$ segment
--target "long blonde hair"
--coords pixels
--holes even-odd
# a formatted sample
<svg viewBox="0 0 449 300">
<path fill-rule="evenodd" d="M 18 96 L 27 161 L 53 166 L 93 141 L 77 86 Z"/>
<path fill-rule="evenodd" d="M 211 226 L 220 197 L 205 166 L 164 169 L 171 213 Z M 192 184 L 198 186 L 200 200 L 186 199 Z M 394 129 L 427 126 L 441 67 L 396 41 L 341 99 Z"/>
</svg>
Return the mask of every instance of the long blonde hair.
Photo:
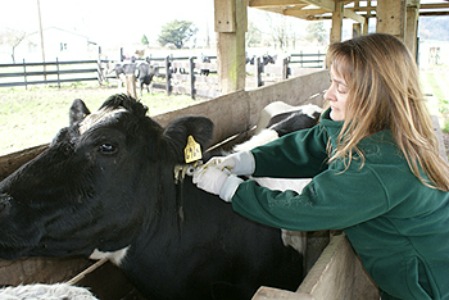
<svg viewBox="0 0 449 300">
<path fill-rule="evenodd" d="M 333 44 L 329 48 L 327 55 L 328 63 L 332 64 L 335 72 L 345 80 L 349 88 L 348 100 L 346 104 L 345 119 L 339 138 L 338 148 L 333 151 L 331 159 L 344 158 L 351 162 L 353 157 L 353 153 L 357 153 L 364 162 L 364 157 L 357 145 L 365 137 L 385 129 L 390 129 L 397 145 L 402 152 L 412 172 L 425 185 L 445 191 L 449 191 L 449 167 L 445 160 L 440 156 L 438 140 L 435 135 L 433 125 L 421 90 L 417 66 L 410 52 L 400 40 L 391 35 L 376 33 Z"/>
</svg>

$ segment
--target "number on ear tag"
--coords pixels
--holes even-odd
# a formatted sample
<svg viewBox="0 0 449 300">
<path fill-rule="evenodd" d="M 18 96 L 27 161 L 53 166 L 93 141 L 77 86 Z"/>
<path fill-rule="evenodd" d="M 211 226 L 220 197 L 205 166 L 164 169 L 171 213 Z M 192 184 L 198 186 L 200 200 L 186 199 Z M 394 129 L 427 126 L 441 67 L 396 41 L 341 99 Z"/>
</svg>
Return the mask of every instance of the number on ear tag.
<svg viewBox="0 0 449 300">
<path fill-rule="evenodd" d="M 202 155 L 201 148 L 200 144 L 197 143 L 193 137 L 194 136 L 189 135 L 187 140 L 187 144 L 184 150 L 185 160 L 186 164 L 191 163 L 196 161 L 202 159 Z"/>
</svg>

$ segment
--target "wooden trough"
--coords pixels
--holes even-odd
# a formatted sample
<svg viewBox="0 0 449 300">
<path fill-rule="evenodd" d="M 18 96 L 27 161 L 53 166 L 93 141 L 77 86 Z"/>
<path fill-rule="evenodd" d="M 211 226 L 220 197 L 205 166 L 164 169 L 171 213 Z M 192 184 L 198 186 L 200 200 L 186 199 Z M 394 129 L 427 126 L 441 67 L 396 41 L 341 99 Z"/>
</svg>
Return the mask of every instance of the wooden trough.
<svg viewBox="0 0 449 300">
<path fill-rule="evenodd" d="M 182 109 L 153 117 L 158 122 L 164 126 L 175 117 L 183 115 L 205 115 L 215 123 L 214 143 L 218 143 L 230 138 L 244 135 L 252 131 L 257 124 L 260 113 L 265 106 L 275 101 L 283 101 L 292 105 L 311 103 L 322 105 L 323 91 L 328 87 L 328 71 L 320 71 L 299 77 L 289 79 L 279 83 L 249 91 L 240 91 Z M 378 290 L 366 274 L 343 234 L 332 235 L 328 244 L 329 236 L 327 232 L 309 233 L 306 267 L 309 271 L 304 281 L 298 284 L 298 291 L 292 292 L 262 286 L 254 296 L 255 300 L 276 299 L 379 299 Z M 31 258 L 12 261 L 0 260 L 0 286 L 39 283 L 69 282 L 76 285 L 89 287 L 94 294 L 101 299 L 113 300 L 118 299 L 144 299 L 126 278 L 120 270 L 107 261 L 93 261 L 83 258 L 52 259 L 48 258 Z M 48 145 L 43 145 L 0 157 L 0 181 L 20 166 L 43 151 Z"/>
</svg>

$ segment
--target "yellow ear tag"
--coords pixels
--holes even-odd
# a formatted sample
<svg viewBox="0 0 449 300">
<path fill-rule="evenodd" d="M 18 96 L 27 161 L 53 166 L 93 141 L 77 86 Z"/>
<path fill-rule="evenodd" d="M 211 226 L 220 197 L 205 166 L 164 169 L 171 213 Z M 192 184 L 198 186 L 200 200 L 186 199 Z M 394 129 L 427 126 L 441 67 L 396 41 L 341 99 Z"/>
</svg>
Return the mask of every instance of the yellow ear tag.
<svg viewBox="0 0 449 300">
<path fill-rule="evenodd" d="M 199 160 L 202 159 L 202 155 L 201 148 L 200 144 L 197 143 L 193 137 L 194 136 L 189 135 L 187 140 L 187 144 L 184 150 L 185 162 L 188 164 Z"/>
</svg>

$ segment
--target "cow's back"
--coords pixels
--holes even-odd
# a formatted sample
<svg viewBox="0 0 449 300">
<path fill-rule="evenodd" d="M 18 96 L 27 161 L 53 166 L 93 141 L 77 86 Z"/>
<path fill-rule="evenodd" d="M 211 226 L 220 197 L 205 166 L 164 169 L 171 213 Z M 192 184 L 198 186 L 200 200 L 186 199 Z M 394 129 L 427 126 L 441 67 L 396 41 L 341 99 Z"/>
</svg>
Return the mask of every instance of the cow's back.
<svg viewBox="0 0 449 300">
<path fill-rule="evenodd" d="M 138 288 L 156 299 L 211 299 L 211 295 L 216 299 L 249 299 L 262 284 L 292 290 L 296 289 L 302 279 L 302 256 L 291 248 L 283 245 L 280 230 L 252 222 L 235 213 L 230 204 L 223 202 L 219 198 L 198 189 L 192 184 L 190 178 L 186 178 L 178 194 L 178 217 L 176 221 L 166 225 L 158 235 L 141 235 L 136 243 L 130 250 L 123 266 L 128 275 L 137 282 L 145 277 L 145 282 L 137 283 Z"/>
</svg>

